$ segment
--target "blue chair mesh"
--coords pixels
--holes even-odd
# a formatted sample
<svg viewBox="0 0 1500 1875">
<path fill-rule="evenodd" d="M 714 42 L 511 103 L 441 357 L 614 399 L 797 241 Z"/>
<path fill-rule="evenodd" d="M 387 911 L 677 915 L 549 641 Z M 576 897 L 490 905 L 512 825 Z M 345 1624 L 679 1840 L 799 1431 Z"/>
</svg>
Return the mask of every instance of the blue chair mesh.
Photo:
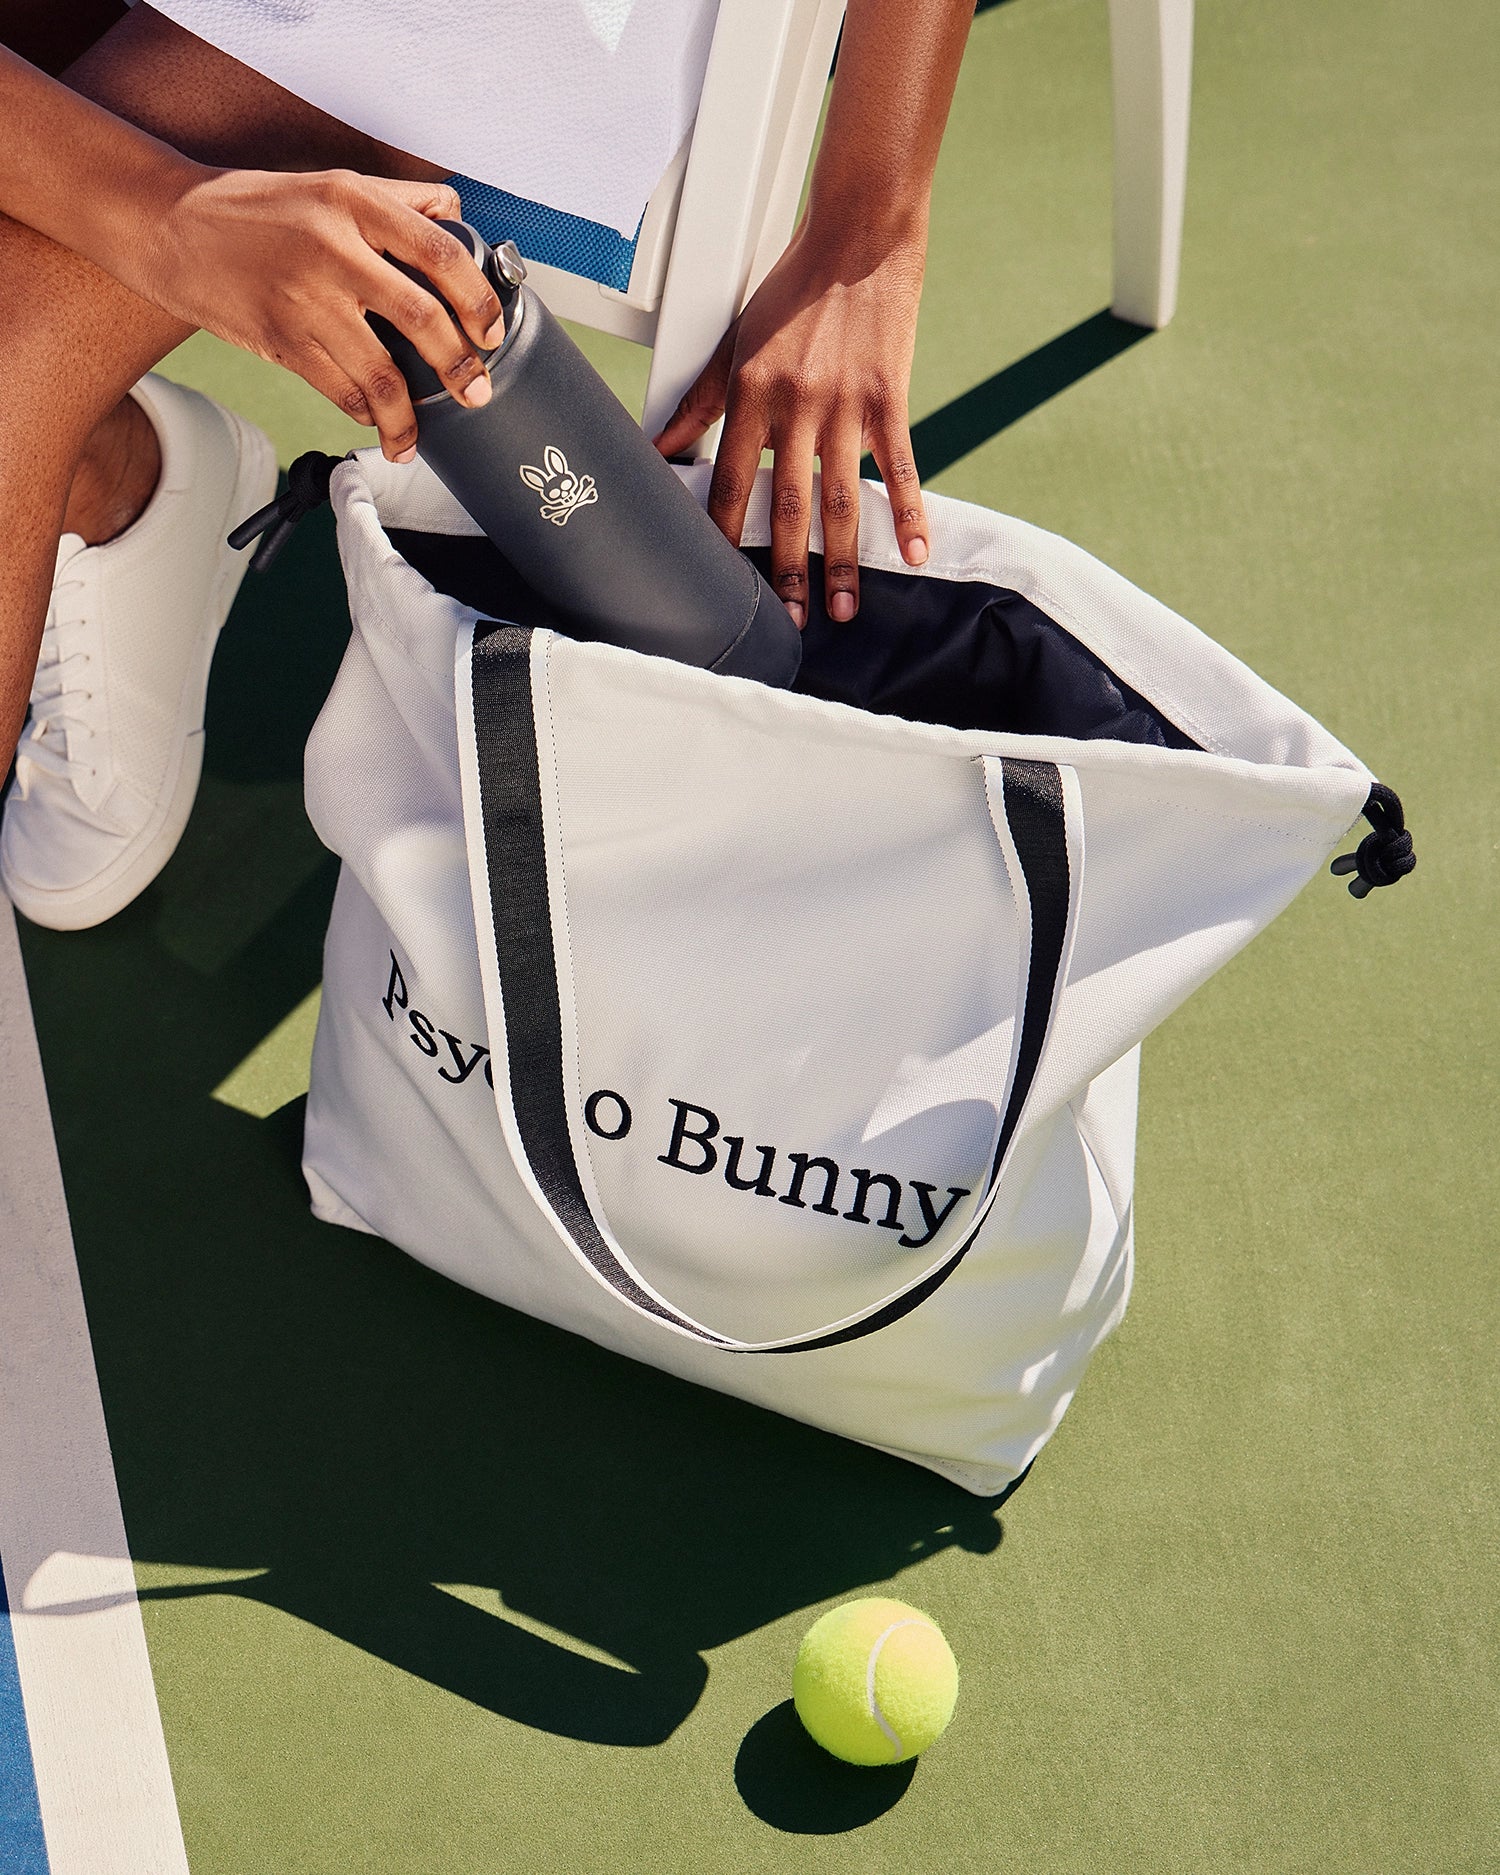
<svg viewBox="0 0 1500 1875">
<path fill-rule="evenodd" d="M 460 175 L 447 178 L 459 194 L 464 219 L 493 245 L 510 238 L 524 257 L 622 291 L 627 290 L 640 230 L 632 237 L 624 237 L 611 227 L 573 216 Z"/>
</svg>

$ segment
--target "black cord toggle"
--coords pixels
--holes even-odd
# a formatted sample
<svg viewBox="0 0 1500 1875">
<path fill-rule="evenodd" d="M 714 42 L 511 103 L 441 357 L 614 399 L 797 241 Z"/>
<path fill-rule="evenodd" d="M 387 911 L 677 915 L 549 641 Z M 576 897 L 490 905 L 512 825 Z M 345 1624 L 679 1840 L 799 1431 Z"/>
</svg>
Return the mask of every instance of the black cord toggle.
<svg viewBox="0 0 1500 1875">
<path fill-rule="evenodd" d="M 1416 864 L 1411 833 L 1406 830 L 1401 800 L 1392 789 L 1377 781 L 1372 787 L 1363 812 L 1374 830 L 1362 840 L 1355 853 L 1343 855 L 1333 860 L 1330 871 L 1339 876 L 1354 874 L 1348 889 L 1353 897 L 1363 899 L 1373 888 L 1393 885 L 1413 870 Z"/>
<path fill-rule="evenodd" d="M 294 459 L 288 470 L 287 487 L 277 498 L 239 524 L 228 536 L 228 545 L 241 550 L 258 536 L 264 536 L 251 561 L 251 570 L 258 573 L 268 570 L 298 521 L 329 501 L 331 474 L 342 458 L 311 450 Z"/>
</svg>

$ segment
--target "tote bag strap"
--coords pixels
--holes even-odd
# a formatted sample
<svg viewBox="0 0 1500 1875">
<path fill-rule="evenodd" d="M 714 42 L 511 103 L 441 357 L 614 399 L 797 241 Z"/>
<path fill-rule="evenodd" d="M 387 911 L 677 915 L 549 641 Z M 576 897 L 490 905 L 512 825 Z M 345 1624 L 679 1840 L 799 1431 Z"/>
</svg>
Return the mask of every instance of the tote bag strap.
<svg viewBox="0 0 1500 1875">
<path fill-rule="evenodd" d="M 678 1309 L 647 1283 L 591 1204 L 575 1154 L 566 1093 L 562 1020 L 534 709 L 533 632 L 525 628 L 480 626 L 487 633 L 459 651 L 457 697 L 472 883 L 493 1049 L 504 1057 L 509 1073 L 494 1076 L 496 1099 L 508 1145 L 532 1195 L 566 1246 L 595 1279 L 632 1310 L 679 1334 L 724 1351 L 752 1354 L 812 1352 L 868 1336 L 912 1313 L 954 1273 L 978 1237 L 996 1195 L 1037 1071 L 1063 981 L 1070 942 L 1073 864 L 1080 842 L 1076 776 L 1048 761 L 979 757 L 991 815 L 1022 913 L 1022 942 L 1030 957 L 1008 1063 L 996 1063 L 1006 1087 L 1002 1117 L 984 1190 L 964 1236 L 923 1272 L 875 1303 L 813 1330 L 773 1341 L 747 1342 L 716 1331 Z"/>
</svg>

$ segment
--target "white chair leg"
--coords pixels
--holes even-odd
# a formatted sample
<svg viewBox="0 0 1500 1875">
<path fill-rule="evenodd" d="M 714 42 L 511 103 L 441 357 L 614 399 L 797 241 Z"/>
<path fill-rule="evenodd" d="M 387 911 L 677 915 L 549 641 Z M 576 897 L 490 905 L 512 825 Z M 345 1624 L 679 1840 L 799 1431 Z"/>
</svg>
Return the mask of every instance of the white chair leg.
<svg viewBox="0 0 1500 1875">
<path fill-rule="evenodd" d="M 1193 0 L 1109 0 L 1114 118 L 1114 277 L 1112 311 L 1118 318 L 1153 329 L 1167 325 L 1176 306 L 1185 189 L 1191 81 Z"/>
</svg>

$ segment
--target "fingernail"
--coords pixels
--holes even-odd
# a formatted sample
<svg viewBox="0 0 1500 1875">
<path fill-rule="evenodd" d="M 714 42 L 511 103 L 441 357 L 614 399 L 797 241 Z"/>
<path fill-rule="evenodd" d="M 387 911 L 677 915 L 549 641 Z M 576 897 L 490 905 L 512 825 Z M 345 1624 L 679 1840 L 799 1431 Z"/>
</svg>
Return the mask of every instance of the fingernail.
<svg viewBox="0 0 1500 1875">
<path fill-rule="evenodd" d="M 908 542 L 905 549 L 905 557 L 909 565 L 920 566 L 928 560 L 928 550 L 927 543 L 921 537 L 916 537 Z"/>
<path fill-rule="evenodd" d="M 829 605 L 830 616 L 836 621 L 842 623 L 850 621 L 854 616 L 855 604 L 853 595 L 847 591 L 839 590 L 832 595 Z"/>
<path fill-rule="evenodd" d="M 506 327 L 503 313 L 485 334 L 483 338 L 484 349 L 493 349 L 497 347 L 504 341 Z"/>
<path fill-rule="evenodd" d="M 397 454 L 392 460 L 399 464 L 409 464 L 415 459 L 417 452 L 416 445 L 412 445 Z"/>
<path fill-rule="evenodd" d="M 805 618 L 804 608 L 800 601 L 789 600 L 784 602 L 787 610 L 799 630 L 803 629 Z"/>
<path fill-rule="evenodd" d="M 492 390 L 491 383 L 487 373 L 482 371 L 465 386 L 462 395 L 464 402 L 471 407 L 476 408 L 482 407 L 490 401 Z"/>
</svg>

